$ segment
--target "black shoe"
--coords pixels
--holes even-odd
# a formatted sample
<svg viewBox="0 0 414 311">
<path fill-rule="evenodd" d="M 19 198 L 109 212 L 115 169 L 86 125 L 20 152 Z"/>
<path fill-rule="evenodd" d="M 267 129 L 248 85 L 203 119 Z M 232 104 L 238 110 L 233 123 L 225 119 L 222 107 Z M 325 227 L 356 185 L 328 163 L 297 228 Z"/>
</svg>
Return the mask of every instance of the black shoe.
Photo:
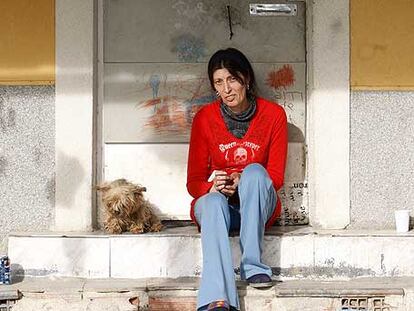
<svg viewBox="0 0 414 311">
<path fill-rule="evenodd" d="M 256 288 L 265 288 L 273 286 L 273 283 L 270 277 L 266 274 L 257 274 L 248 278 L 247 281 L 250 286 Z"/>
</svg>

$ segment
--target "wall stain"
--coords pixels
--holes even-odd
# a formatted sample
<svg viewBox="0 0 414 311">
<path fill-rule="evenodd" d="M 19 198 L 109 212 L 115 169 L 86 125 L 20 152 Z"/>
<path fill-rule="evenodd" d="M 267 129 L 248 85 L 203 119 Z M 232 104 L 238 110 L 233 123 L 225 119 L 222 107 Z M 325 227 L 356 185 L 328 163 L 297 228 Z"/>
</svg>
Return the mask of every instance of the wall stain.
<svg viewBox="0 0 414 311">
<path fill-rule="evenodd" d="M 0 97 L 0 128 L 3 133 L 4 133 L 10 128 L 14 127 L 16 124 L 16 112 L 13 108 L 9 107 L 6 112 L 6 109 L 3 98 Z"/>
<path fill-rule="evenodd" d="M 183 34 L 171 40 L 172 41 L 173 47 L 172 52 L 176 53 L 177 57 L 180 62 L 199 62 L 206 54 L 205 44 L 204 40 L 195 36 L 191 34 Z"/>
<path fill-rule="evenodd" d="M 8 123 L 7 121 L 8 127 L 14 127 L 16 124 L 16 112 L 13 108 L 9 108 L 8 111 Z"/>
<path fill-rule="evenodd" d="M 41 165 L 42 163 L 42 159 L 44 156 L 44 152 L 45 148 L 43 144 L 41 142 L 36 146 L 34 147 L 32 152 L 33 154 L 33 158 L 34 162 L 38 165 Z"/>
<path fill-rule="evenodd" d="M 332 32 L 337 33 L 341 32 L 342 24 L 341 20 L 339 19 L 336 20 L 330 25 Z"/>
<path fill-rule="evenodd" d="M 6 169 L 8 165 L 8 161 L 6 157 L 1 156 L 0 159 L 0 175 L 5 175 Z"/>
<path fill-rule="evenodd" d="M 56 179 L 54 173 L 53 176 L 49 178 L 44 187 L 44 191 L 46 198 L 49 202 L 51 206 L 55 206 L 55 181 Z"/>
<path fill-rule="evenodd" d="M 5 132 L 6 130 L 6 123 L 7 125 L 6 117 L 4 112 L 5 108 L 4 106 L 4 102 L 3 98 L 0 98 L 0 128 L 2 132 Z"/>
<path fill-rule="evenodd" d="M 386 268 L 384 262 L 384 254 L 381 254 L 381 269 L 384 275 L 385 273 L 386 275 Z"/>
<path fill-rule="evenodd" d="M 175 29 L 180 30 L 191 29 L 195 33 L 199 33 L 206 32 L 206 25 L 210 25 L 214 22 L 227 22 L 227 12 L 225 4 L 218 9 L 216 1 L 203 1 L 205 2 L 185 1 L 179 0 L 172 4 L 172 15 L 176 16 L 175 23 Z"/>
</svg>

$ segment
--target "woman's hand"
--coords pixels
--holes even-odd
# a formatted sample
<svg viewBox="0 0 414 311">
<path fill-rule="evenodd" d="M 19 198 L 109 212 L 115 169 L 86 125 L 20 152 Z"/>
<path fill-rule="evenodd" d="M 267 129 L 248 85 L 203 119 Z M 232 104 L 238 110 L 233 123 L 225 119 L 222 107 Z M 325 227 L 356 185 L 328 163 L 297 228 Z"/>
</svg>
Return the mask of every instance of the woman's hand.
<svg viewBox="0 0 414 311">
<path fill-rule="evenodd" d="M 210 190 L 210 192 L 222 192 L 224 195 L 223 189 L 225 189 L 226 185 L 230 182 L 230 178 L 225 171 L 221 171 L 217 170 L 216 172 L 215 170 L 215 176 L 213 180 L 213 184 Z"/>
<path fill-rule="evenodd" d="M 229 197 L 231 197 L 235 193 L 240 180 L 240 173 L 234 172 L 230 175 L 229 175 L 224 171 L 216 171 L 215 176 L 213 180 L 213 185 L 211 189 L 210 188 L 210 192 L 220 192 L 225 195 Z"/>
<path fill-rule="evenodd" d="M 227 196 L 229 197 L 233 196 L 236 191 L 237 188 L 240 180 L 240 173 L 234 172 L 229 176 L 229 181 L 221 192 Z"/>
</svg>

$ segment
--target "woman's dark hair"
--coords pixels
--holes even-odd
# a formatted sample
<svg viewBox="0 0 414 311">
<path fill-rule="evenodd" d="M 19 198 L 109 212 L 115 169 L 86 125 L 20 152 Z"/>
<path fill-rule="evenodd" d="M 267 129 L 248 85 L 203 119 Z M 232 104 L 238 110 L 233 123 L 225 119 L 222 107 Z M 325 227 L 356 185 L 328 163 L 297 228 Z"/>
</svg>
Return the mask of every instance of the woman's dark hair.
<svg viewBox="0 0 414 311">
<path fill-rule="evenodd" d="M 219 69 L 227 69 L 243 86 L 245 83 L 245 79 L 249 80 L 248 90 L 250 94 L 256 95 L 256 83 L 253 69 L 249 61 L 243 53 L 238 50 L 234 48 L 228 48 L 223 50 L 219 50 L 213 54 L 209 61 L 208 66 L 208 74 L 211 86 L 215 91 L 213 76 L 214 72 Z"/>
</svg>

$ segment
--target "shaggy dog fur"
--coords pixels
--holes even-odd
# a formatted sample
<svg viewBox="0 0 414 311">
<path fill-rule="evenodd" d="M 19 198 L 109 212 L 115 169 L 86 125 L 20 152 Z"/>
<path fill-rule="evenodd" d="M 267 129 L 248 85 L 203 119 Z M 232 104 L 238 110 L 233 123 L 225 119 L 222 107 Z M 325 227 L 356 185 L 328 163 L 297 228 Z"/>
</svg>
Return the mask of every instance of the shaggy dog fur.
<svg viewBox="0 0 414 311">
<path fill-rule="evenodd" d="M 132 233 L 159 232 L 162 228 L 162 225 L 158 217 L 153 213 L 151 204 L 143 198 L 143 193 L 147 189 L 129 182 L 124 179 L 119 179 L 112 182 L 106 182 L 96 188 L 102 193 L 102 200 L 106 213 L 106 218 L 104 224 L 105 230 L 111 233 L 131 232 Z"/>
</svg>

